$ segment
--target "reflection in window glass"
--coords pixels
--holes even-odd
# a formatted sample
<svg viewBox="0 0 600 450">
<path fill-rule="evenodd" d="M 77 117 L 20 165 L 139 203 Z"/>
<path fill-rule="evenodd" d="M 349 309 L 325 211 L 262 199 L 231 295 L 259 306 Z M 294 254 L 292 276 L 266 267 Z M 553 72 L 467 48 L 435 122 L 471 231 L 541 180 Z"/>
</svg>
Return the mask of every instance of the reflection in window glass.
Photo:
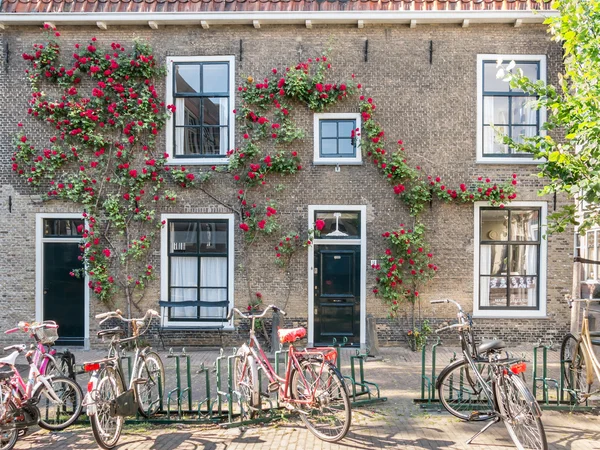
<svg viewBox="0 0 600 450">
<path fill-rule="evenodd" d="M 346 238 L 360 239 L 360 212 L 348 211 L 330 212 L 319 211 L 315 213 L 315 221 L 320 220 L 324 221 L 325 225 L 317 239 Z"/>
</svg>

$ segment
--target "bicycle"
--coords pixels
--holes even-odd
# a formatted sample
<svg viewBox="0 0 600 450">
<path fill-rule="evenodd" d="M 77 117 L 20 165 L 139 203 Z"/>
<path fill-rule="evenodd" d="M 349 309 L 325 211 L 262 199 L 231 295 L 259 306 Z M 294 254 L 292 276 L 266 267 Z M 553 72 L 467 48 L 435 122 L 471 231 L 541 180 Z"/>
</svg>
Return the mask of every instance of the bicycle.
<svg viewBox="0 0 600 450">
<path fill-rule="evenodd" d="M 141 319 L 125 319 L 120 310 L 95 315 L 97 319 L 102 319 L 100 324 L 114 317 L 132 326 L 132 337 L 122 338 L 126 332 L 118 327 L 99 331 L 97 336 L 110 338 L 108 358 L 83 364 L 84 372 L 92 372 L 84 402 L 96 441 L 100 447 L 107 449 L 113 448 L 118 442 L 123 426 L 125 416 L 133 415 L 138 411 L 144 418 L 155 414 L 160 408 L 165 385 L 164 365 L 158 354 L 146 347 L 141 350 L 138 346 L 138 338 L 147 331 L 153 318 L 158 316 L 157 312 L 150 309 Z M 121 360 L 120 345 L 133 341 L 135 348 L 129 383 L 126 382 Z"/>
<path fill-rule="evenodd" d="M 441 402 L 450 413 L 466 421 L 491 421 L 465 443 L 470 444 L 481 434 L 494 424 L 502 421 L 515 445 L 520 450 L 528 449 L 547 450 L 547 441 L 541 418 L 541 410 L 535 399 L 519 375 L 527 369 L 525 363 L 517 360 L 500 359 L 500 355 L 505 345 L 502 341 L 495 340 L 483 343 L 475 348 L 472 330 L 472 323 L 459 304 L 449 299 L 431 301 L 432 304 L 451 303 L 457 307 L 458 311 L 457 315 L 458 323 L 440 328 L 435 333 L 450 329 L 458 329 L 463 359 L 452 363 L 441 372 L 436 384 Z M 475 405 L 476 409 L 467 415 L 465 405 Z"/>
<path fill-rule="evenodd" d="M 243 313 L 235 307 L 228 314 L 229 321 L 235 312 L 243 318 L 251 320 L 251 324 L 248 343 L 244 343 L 237 353 L 235 361 L 234 380 L 240 402 L 247 405 L 251 414 L 259 411 L 262 406 L 258 371 L 262 370 L 269 382 L 268 392 L 277 392 L 279 400 L 287 409 L 297 412 L 308 429 L 320 439 L 329 442 L 336 442 L 344 438 L 351 426 L 351 408 L 348 391 L 343 378 L 334 363 L 337 356 L 336 350 L 332 348 L 307 349 L 300 351 L 293 346 L 293 342 L 304 337 L 306 333 L 305 328 L 279 329 L 278 334 L 281 344 L 289 343 L 286 370 L 283 377 L 279 376 L 273 368 L 261 347 L 255 333 L 255 320 L 264 317 L 269 310 L 286 315 L 284 311 L 274 305 L 270 305 L 260 314 Z"/>
<path fill-rule="evenodd" d="M 53 346 L 58 337 L 58 326 L 55 321 L 45 321 L 41 323 L 35 322 L 31 323 L 20 321 L 16 328 L 5 331 L 5 334 L 9 334 L 19 331 L 27 332 L 36 342 L 36 349 L 34 355 L 34 361 L 42 374 L 46 375 L 67 376 L 75 381 L 76 380 L 75 363 L 74 355 L 68 350 L 59 353 Z"/>
<path fill-rule="evenodd" d="M 29 375 L 26 383 L 15 366 L 18 356 L 26 350 L 26 345 L 12 345 L 4 349 L 5 351 L 14 350 L 9 356 L 0 359 L 0 367 L 9 366 L 10 371 L 0 372 L 0 380 L 2 384 L 2 412 L 0 416 L 0 429 L 3 434 L 1 441 L 3 450 L 13 447 L 16 440 L 13 435 L 36 424 L 45 429 L 55 431 L 62 430 L 74 423 L 81 413 L 83 395 L 80 387 L 71 378 L 48 376 L 41 374 L 33 358 L 34 350 L 30 350 L 25 354 L 29 367 Z M 3 437 L 5 433 L 10 434 L 8 438 Z"/>
<path fill-rule="evenodd" d="M 596 337 L 600 336 L 600 332 L 591 332 L 589 328 L 589 320 L 588 316 L 590 312 L 595 311 L 590 309 L 590 304 L 596 302 L 600 302 L 600 299 L 595 299 L 591 298 L 594 290 L 590 289 L 590 298 L 586 299 L 573 299 L 569 296 L 565 296 L 571 309 L 574 303 L 585 303 L 580 334 L 578 338 L 569 332 L 563 340 L 561 347 L 561 364 L 565 385 L 573 400 L 579 403 L 585 403 L 590 396 L 600 393 L 600 387 L 592 392 L 591 388 L 595 378 L 600 380 L 600 364 L 594 352 L 593 347 L 600 345 L 600 340 L 592 340 L 592 337 Z"/>
</svg>

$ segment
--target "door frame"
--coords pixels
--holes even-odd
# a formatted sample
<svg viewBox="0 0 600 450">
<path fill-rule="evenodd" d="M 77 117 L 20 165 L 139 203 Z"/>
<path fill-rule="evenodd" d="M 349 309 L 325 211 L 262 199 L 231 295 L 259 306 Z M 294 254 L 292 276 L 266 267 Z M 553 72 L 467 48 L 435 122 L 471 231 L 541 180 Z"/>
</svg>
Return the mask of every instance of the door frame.
<svg viewBox="0 0 600 450">
<path fill-rule="evenodd" d="M 44 242 L 65 243 L 81 242 L 73 238 L 44 238 L 43 233 L 44 219 L 82 219 L 82 213 L 36 213 L 36 260 L 35 321 L 42 322 L 44 315 L 43 288 L 44 256 Z M 89 282 L 89 278 L 86 272 L 84 279 L 84 349 L 89 350 L 90 305 L 90 291 L 87 287 Z"/>
<path fill-rule="evenodd" d="M 308 342 L 309 346 L 314 346 L 314 288 L 315 284 L 314 267 L 314 246 L 319 245 L 360 245 L 360 312 L 360 346 L 361 350 L 366 349 L 366 253 L 367 249 L 366 240 L 366 205 L 308 205 L 308 230 L 312 229 L 315 226 L 313 220 L 315 211 L 328 211 L 332 212 L 343 211 L 358 211 L 361 215 L 361 234 L 360 239 L 313 239 L 313 245 L 308 246 L 308 337 Z"/>
</svg>

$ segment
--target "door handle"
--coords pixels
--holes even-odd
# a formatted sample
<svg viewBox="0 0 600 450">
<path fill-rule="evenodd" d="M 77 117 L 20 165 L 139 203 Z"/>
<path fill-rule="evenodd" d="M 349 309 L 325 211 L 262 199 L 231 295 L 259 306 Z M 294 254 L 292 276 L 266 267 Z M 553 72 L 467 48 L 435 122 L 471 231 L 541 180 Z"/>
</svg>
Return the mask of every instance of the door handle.
<svg viewBox="0 0 600 450">
<path fill-rule="evenodd" d="M 48 292 L 49 291 L 45 288 L 43 291 L 43 293 L 45 296 Z"/>
</svg>

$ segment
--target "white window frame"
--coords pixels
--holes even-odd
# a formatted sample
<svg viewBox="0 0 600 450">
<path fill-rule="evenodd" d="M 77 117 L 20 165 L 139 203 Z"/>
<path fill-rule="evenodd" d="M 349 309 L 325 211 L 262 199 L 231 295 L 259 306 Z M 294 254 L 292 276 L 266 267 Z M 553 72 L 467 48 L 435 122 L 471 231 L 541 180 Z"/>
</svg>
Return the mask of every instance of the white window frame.
<svg viewBox="0 0 600 450">
<path fill-rule="evenodd" d="M 362 128 L 361 117 L 361 113 L 316 113 L 314 116 L 313 128 L 314 142 L 314 154 L 313 163 L 316 165 L 362 165 L 361 140 L 360 132 Z M 344 120 L 349 119 L 355 120 L 357 130 L 358 128 L 356 139 L 356 155 L 354 158 L 338 157 L 320 157 L 320 120 Z"/>
<path fill-rule="evenodd" d="M 173 63 L 184 62 L 190 63 L 197 62 L 227 62 L 229 65 L 229 110 L 228 115 L 229 131 L 229 149 L 235 148 L 235 114 L 232 113 L 235 106 L 235 56 L 230 55 L 228 56 L 171 56 L 167 57 L 166 97 L 166 105 L 174 104 L 173 89 Z M 175 157 L 174 138 L 174 126 L 175 114 L 170 114 L 166 124 L 166 152 L 169 156 L 167 160 L 167 164 L 206 165 L 224 165 L 229 163 L 229 157 L 211 158 L 193 158 Z"/>
<path fill-rule="evenodd" d="M 484 156 L 483 147 L 483 61 L 501 59 L 503 62 L 508 63 L 513 60 L 517 63 L 521 61 L 532 61 L 539 62 L 540 72 L 540 80 L 546 83 L 547 79 L 547 73 L 546 56 L 542 55 L 488 54 L 477 54 L 477 130 L 476 134 L 477 140 L 477 163 L 482 164 L 539 164 L 542 160 L 534 160 L 532 156 L 528 158 L 524 157 L 515 158 L 507 157 L 496 157 Z M 539 110 L 539 135 L 544 136 L 547 132 L 541 128 L 546 121 L 547 116 L 545 107 Z"/>
<path fill-rule="evenodd" d="M 474 264 L 473 274 L 474 278 L 473 301 L 473 318 L 547 318 L 547 239 L 544 235 L 547 229 L 547 202 L 531 201 L 512 202 L 506 207 L 525 207 L 540 208 L 540 222 L 539 226 L 540 240 L 539 269 L 538 280 L 539 310 L 492 310 L 486 309 L 482 311 L 479 307 L 479 289 L 480 285 L 479 266 L 481 234 L 480 225 L 480 212 L 481 208 L 490 206 L 488 202 L 474 202 Z"/>
<path fill-rule="evenodd" d="M 228 291 L 229 311 L 234 307 L 234 272 L 235 268 L 234 261 L 234 214 L 161 214 L 161 221 L 167 221 L 161 230 L 161 284 L 160 288 L 161 296 L 161 300 L 165 301 L 169 298 L 168 294 L 169 286 L 169 250 L 168 231 L 169 221 L 174 219 L 193 220 L 209 220 L 213 219 L 228 220 Z M 211 321 L 170 321 L 167 312 L 167 308 L 161 308 L 161 316 L 163 319 L 163 327 L 168 328 L 189 328 L 200 329 L 204 328 L 213 329 L 222 322 L 224 330 L 234 330 L 233 317 L 228 321 L 219 322 Z"/>
</svg>

